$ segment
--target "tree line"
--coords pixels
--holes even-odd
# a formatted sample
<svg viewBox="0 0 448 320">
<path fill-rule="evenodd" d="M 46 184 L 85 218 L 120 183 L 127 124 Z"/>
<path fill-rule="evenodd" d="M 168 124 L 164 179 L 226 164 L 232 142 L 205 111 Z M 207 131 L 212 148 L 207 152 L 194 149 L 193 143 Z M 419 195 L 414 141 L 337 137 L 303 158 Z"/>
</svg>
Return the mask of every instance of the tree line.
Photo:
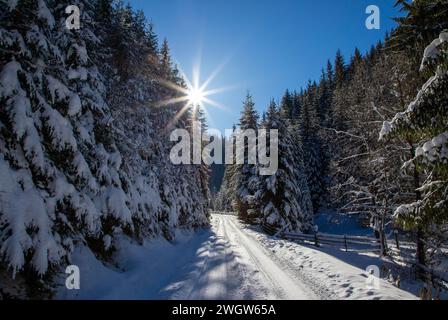
<svg viewBox="0 0 448 320">
<path fill-rule="evenodd" d="M 281 161 L 283 167 L 277 175 L 267 178 L 257 176 L 257 165 L 227 165 L 221 189 L 215 199 L 215 205 L 222 210 L 235 210 L 245 221 L 264 223 L 278 228 L 308 232 L 313 231 L 312 217 L 323 207 L 333 208 L 344 214 L 358 216 L 361 223 L 371 227 L 382 244 L 382 254 L 386 254 L 386 233 L 393 229 L 412 238 L 416 244 L 416 259 L 421 264 L 428 264 L 440 245 L 446 241 L 446 224 L 448 219 L 447 140 L 447 49 L 446 38 L 448 26 L 448 2 L 441 0 L 419 0 L 413 1 L 397 0 L 396 4 L 403 14 L 396 19 L 397 27 L 365 54 L 356 48 L 347 62 L 339 50 L 333 61 L 328 61 L 318 81 L 309 81 L 306 87 L 295 91 L 287 90 L 277 107 L 273 101 L 259 119 L 250 94 L 245 101 L 239 127 L 243 128 L 274 127 L 280 129 Z"/>
</svg>

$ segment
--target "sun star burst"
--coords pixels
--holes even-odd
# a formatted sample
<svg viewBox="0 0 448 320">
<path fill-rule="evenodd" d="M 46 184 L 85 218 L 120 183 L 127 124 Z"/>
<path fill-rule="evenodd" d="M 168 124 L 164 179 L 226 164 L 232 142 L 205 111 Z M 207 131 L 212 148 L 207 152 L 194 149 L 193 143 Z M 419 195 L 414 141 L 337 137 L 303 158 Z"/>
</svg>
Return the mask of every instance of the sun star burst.
<svg viewBox="0 0 448 320">
<path fill-rule="evenodd" d="M 203 105 L 205 96 L 203 91 L 199 88 L 191 88 L 189 91 L 188 96 L 188 100 L 189 104 L 195 106 L 199 105 Z"/>
<path fill-rule="evenodd" d="M 193 68 L 192 79 L 191 81 L 179 67 L 180 74 L 185 83 L 185 86 L 179 86 L 178 84 L 168 81 L 161 80 L 161 83 L 168 88 L 173 89 L 179 93 L 179 96 L 162 101 L 158 103 L 158 107 L 169 107 L 183 103 L 183 107 L 179 110 L 174 118 L 170 122 L 167 127 L 167 129 L 175 125 L 176 122 L 181 118 L 183 114 L 189 110 L 195 110 L 199 107 L 204 112 L 209 120 L 212 121 L 211 116 L 207 109 L 209 107 L 213 107 L 227 111 L 229 110 L 221 104 L 211 99 L 211 96 L 220 93 L 230 90 L 230 87 L 225 88 L 207 89 L 222 68 L 222 65 L 217 68 L 201 85 L 200 80 L 200 64 L 198 64 Z"/>
</svg>

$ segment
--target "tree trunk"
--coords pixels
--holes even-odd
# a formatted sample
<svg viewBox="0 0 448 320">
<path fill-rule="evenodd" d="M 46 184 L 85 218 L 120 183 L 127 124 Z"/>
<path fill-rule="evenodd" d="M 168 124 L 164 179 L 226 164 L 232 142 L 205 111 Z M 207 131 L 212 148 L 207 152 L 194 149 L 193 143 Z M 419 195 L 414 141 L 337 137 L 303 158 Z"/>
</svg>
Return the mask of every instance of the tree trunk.
<svg viewBox="0 0 448 320">
<path fill-rule="evenodd" d="M 423 243 L 424 236 L 424 232 L 421 226 L 418 226 L 417 231 L 416 237 L 417 247 L 416 254 L 417 262 L 422 265 L 426 264 L 425 250 L 424 241 Z M 416 196 L 416 201 L 422 200 L 421 199 L 421 194 L 419 190 L 420 186 L 420 176 L 418 171 L 415 165 L 414 166 L 414 170 L 413 174 L 415 194 Z M 411 147 L 411 155 L 414 159 L 415 155 L 415 149 L 414 145 L 410 143 Z"/>
<path fill-rule="evenodd" d="M 380 232 L 381 250 L 381 255 L 386 257 L 388 248 L 387 247 L 387 241 L 385 233 L 385 219 L 387 208 L 387 202 L 384 206 L 384 210 L 381 216 L 380 227 Z"/>
<path fill-rule="evenodd" d="M 424 236 L 423 230 L 420 228 L 418 228 L 417 233 L 417 262 L 421 265 L 426 265 L 425 248 L 423 240 Z"/>
</svg>

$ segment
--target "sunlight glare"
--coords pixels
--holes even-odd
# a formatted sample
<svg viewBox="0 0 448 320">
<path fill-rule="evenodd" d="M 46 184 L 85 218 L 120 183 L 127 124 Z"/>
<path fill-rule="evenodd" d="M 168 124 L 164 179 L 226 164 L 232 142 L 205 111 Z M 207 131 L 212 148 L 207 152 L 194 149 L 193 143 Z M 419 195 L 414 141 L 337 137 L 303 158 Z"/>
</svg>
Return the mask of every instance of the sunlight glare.
<svg viewBox="0 0 448 320">
<path fill-rule="evenodd" d="M 203 91 L 199 88 L 191 88 L 188 93 L 188 101 L 190 105 L 195 106 L 202 106 L 204 101 L 205 95 Z"/>
<path fill-rule="evenodd" d="M 212 106 L 229 112 L 229 109 L 223 105 L 211 99 L 210 96 L 228 91 L 233 90 L 240 86 L 233 86 L 211 89 L 207 88 L 223 68 L 226 62 L 221 64 L 202 84 L 201 81 L 201 66 L 199 61 L 193 68 L 192 77 L 191 79 L 188 78 L 181 68 L 180 64 L 177 64 L 178 69 L 185 85 L 181 87 L 179 84 L 169 81 L 161 80 L 161 83 L 168 88 L 176 91 L 182 95 L 180 96 L 161 101 L 157 103 L 157 106 L 162 107 L 166 107 L 182 103 L 183 107 L 179 110 L 173 119 L 166 126 L 167 130 L 175 125 L 176 122 L 189 110 L 195 110 L 199 108 L 206 114 L 209 121 L 212 121 L 210 114 L 207 110 L 206 105 Z"/>
</svg>

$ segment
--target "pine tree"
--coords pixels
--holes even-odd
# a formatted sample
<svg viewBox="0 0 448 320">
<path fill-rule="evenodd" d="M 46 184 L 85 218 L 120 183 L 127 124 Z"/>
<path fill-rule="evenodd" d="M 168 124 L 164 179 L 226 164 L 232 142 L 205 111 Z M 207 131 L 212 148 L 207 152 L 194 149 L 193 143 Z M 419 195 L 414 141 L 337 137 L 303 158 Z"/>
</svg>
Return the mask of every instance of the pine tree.
<svg viewBox="0 0 448 320">
<path fill-rule="evenodd" d="M 422 53 L 427 45 L 445 29 L 448 29 L 448 21 L 446 17 L 448 14 L 448 5 L 445 0 L 417 0 L 413 1 L 405 0 L 396 0 L 395 6 L 400 8 L 400 11 L 404 13 L 399 17 L 394 20 L 400 25 L 392 32 L 390 42 L 388 47 L 395 51 L 404 51 L 408 52 L 410 58 L 419 61 Z"/>
<path fill-rule="evenodd" d="M 417 244 L 417 256 L 419 263 L 426 264 L 424 244 L 421 238 L 426 236 L 434 226 L 444 225 L 448 219 L 448 195 L 446 191 L 448 186 L 447 153 L 446 153 L 448 134 L 447 120 L 448 84 L 448 32 L 441 34 L 439 38 L 433 41 L 431 45 L 426 48 L 421 70 L 429 75 L 433 74 L 422 88 L 415 99 L 404 112 L 398 113 L 391 122 L 385 122 L 381 134 L 381 138 L 397 135 L 411 141 L 420 140 L 420 145 L 415 151 L 415 157 L 404 165 L 414 171 L 413 167 L 427 177 L 422 186 L 416 185 L 417 192 L 416 201 L 401 206 L 394 212 L 397 219 L 406 229 L 417 230 L 420 240 Z"/>
<path fill-rule="evenodd" d="M 319 137 L 319 121 L 317 113 L 318 102 L 316 83 L 309 83 L 309 84 L 303 99 L 303 104 L 300 111 L 299 129 L 303 152 L 303 160 L 305 164 L 305 169 L 308 185 L 312 196 L 313 208 L 317 211 L 320 207 L 323 201 L 322 197 L 325 189 L 324 180 L 325 161 L 322 148 L 322 144 Z"/>
<path fill-rule="evenodd" d="M 333 100 L 332 111 L 331 109 L 333 119 L 332 124 L 332 128 L 335 128 L 337 130 L 342 131 L 346 129 L 345 125 L 346 121 L 346 114 L 345 109 L 348 104 L 346 100 L 345 89 L 347 77 L 347 73 L 345 64 L 344 59 L 340 51 L 338 50 L 336 55 L 335 64 L 334 87 Z"/>
<path fill-rule="evenodd" d="M 1 43 L 0 58 L 0 200 L 0 273 L 8 269 L 18 276 L 22 274 L 44 276 L 57 269 L 59 264 L 66 261 L 76 246 L 87 245 L 99 258 L 110 258 L 118 238 L 125 234 L 141 241 L 145 237 L 161 235 L 172 240 L 175 227 L 193 228 L 206 225 L 208 221 L 208 179 L 201 168 L 193 166 L 175 166 L 169 162 L 169 138 L 166 127 L 184 106 L 175 103 L 164 109 L 155 107 L 161 99 L 177 97 L 180 93 L 164 86 L 158 73 L 160 64 L 155 35 L 141 13 L 135 13 L 130 7 L 119 4 L 113 7 L 109 1 L 80 0 L 68 1 L 23 0 L 16 2 L 1 3 L 2 17 L 0 24 Z M 65 26 L 66 15 L 65 10 L 68 5 L 78 5 L 81 13 L 82 29 L 68 31 Z M 167 74 L 176 85 L 183 85 L 172 65 Z M 178 116 L 177 127 L 187 128 L 185 116 Z"/>
<path fill-rule="evenodd" d="M 236 160 L 235 156 L 236 150 L 236 138 L 234 134 L 230 135 L 232 136 L 226 138 L 226 145 L 231 147 L 233 158 L 231 159 L 231 163 L 227 163 L 225 166 L 224 176 L 220 190 L 217 196 L 217 209 L 222 211 L 231 212 L 237 210 L 237 197 L 238 167 L 236 164 Z M 233 134 L 236 130 L 235 124 L 233 127 Z M 227 146 L 225 152 L 230 152 Z"/>
<path fill-rule="evenodd" d="M 352 56 L 349 64 L 347 70 L 347 76 L 350 80 L 351 79 L 356 71 L 356 68 L 362 63 L 363 59 L 362 55 L 358 48 L 355 48 L 355 50 L 353 56 Z"/>
<path fill-rule="evenodd" d="M 288 119 L 292 120 L 294 116 L 294 104 L 293 97 L 290 93 L 287 89 L 283 97 L 282 98 L 280 107 L 283 112 L 285 113 L 288 118 Z"/>
<path fill-rule="evenodd" d="M 270 176 L 258 176 L 254 183 L 257 187 L 257 191 L 255 195 L 255 200 L 257 209 L 261 214 L 261 221 L 266 224 L 285 231 L 304 232 L 311 232 L 313 223 L 313 209 L 310 194 L 307 183 L 300 142 L 294 129 L 288 124 L 287 115 L 284 111 L 279 111 L 273 101 L 272 101 L 267 111 L 266 118 L 263 128 L 268 130 L 268 134 L 267 141 L 270 141 L 269 130 L 278 130 L 278 154 L 279 166 L 277 172 Z M 268 145 L 268 153 L 272 151 L 269 150 L 274 146 Z"/>
<path fill-rule="evenodd" d="M 327 61 L 326 74 L 326 78 L 328 83 L 328 87 L 332 90 L 334 89 L 334 83 L 335 79 L 334 74 L 333 65 L 332 65 L 330 60 Z"/>
<path fill-rule="evenodd" d="M 121 163 L 121 157 L 113 142 L 108 121 L 109 109 L 104 100 L 105 94 L 101 76 L 89 58 L 97 44 L 94 35 L 92 20 L 92 3 L 88 1 L 76 1 L 71 3 L 82 7 L 84 26 L 78 31 L 64 31 L 66 15 L 64 3 L 53 4 L 50 8 L 44 1 L 26 3 L 22 3 L 10 9 L 1 26 L 3 46 L 12 49 L 2 54 L 2 61 L 0 98 L 6 107 L 2 112 L 2 175 L 7 185 L 2 184 L 2 211 L 1 254 L 6 264 L 15 272 L 32 267 L 38 275 L 43 275 L 70 253 L 77 240 L 91 238 L 100 239 L 104 224 L 111 222 L 124 226 L 131 222 L 131 214 L 124 202 L 124 195 L 118 173 Z M 21 224 L 13 222 L 19 217 L 12 212 L 21 212 Z M 17 24 L 16 18 L 28 22 Z M 19 202 L 23 208 L 14 208 Z M 28 234 L 29 228 L 36 230 Z"/>
<path fill-rule="evenodd" d="M 160 51 L 160 70 L 161 74 L 169 80 L 174 81 L 176 80 L 176 74 L 174 73 L 173 64 L 167 39 L 165 38 L 162 44 Z"/>
<path fill-rule="evenodd" d="M 255 154 L 253 153 L 257 150 L 248 149 L 255 146 L 251 146 L 249 141 L 244 141 L 244 154 L 236 154 L 237 164 L 235 168 L 236 172 L 233 177 L 236 181 L 236 208 L 240 217 L 245 221 L 252 222 L 257 213 L 253 209 L 253 196 L 255 191 L 251 183 L 257 175 L 257 167 L 256 163 L 249 163 L 250 161 L 249 153 Z M 258 129 L 258 123 L 259 117 L 257 112 L 255 109 L 255 104 L 250 93 L 248 93 L 244 102 L 243 103 L 243 110 L 240 117 L 239 130 L 236 135 L 241 137 L 241 134 L 251 130 L 256 134 Z"/>
<path fill-rule="evenodd" d="M 321 78 L 318 85 L 317 92 L 317 112 L 319 119 L 319 125 L 323 127 L 327 127 L 331 124 L 329 123 L 331 114 L 330 115 L 332 100 L 332 74 L 330 69 L 327 74 L 323 70 L 322 73 Z"/>
<path fill-rule="evenodd" d="M 338 50 L 336 54 L 334 72 L 334 79 L 335 87 L 336 89 L 340 89 L 343 85 L 346 79 L 346 68 L 345 64 L 344 59 L 340 50 Z"/>
<path fill-rule="evenodd" d="M 257 130 L 258 128 L 258 123 L 259 117 L 258 113 L 255 109 L 255 103 L 254 103 L 252 95 L 249 93 L 247 93 L 245 100 L 243 103 L 243 110 L 241 114 L 239 126 L 240 130 L 250 130 L 248 129 Z"/>
</svg>

